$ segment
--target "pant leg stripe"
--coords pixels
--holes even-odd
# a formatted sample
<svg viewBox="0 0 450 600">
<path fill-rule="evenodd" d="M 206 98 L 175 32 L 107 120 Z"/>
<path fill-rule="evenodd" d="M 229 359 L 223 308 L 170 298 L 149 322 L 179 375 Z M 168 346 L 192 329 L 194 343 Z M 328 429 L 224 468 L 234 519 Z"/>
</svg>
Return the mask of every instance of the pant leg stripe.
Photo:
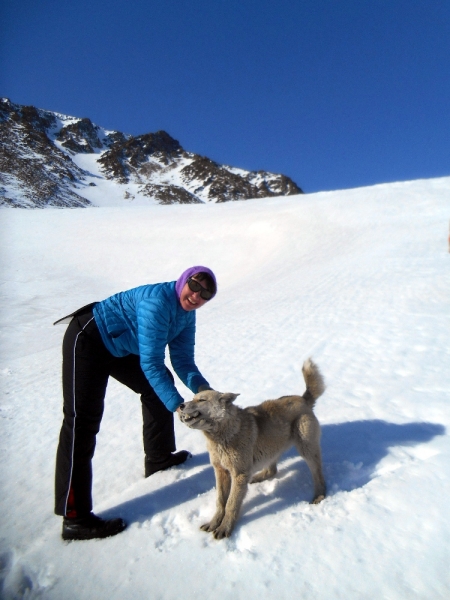
<svg viewBox="0 0 450 600">
<path fill-rule="evenodd" d="M 75 431 L 75 426 L 77 414 L 76 411 L 76 394 L 75 390 L 76 356 L 76 347 L 78 340 L 79 335 L 83 332 L 86 327 L 94 320 L 94 315 L 83 327 L 77 335 L 75 339 L 73 350 L 73 366 L 72 385 L 72 389 L 73 409 L 74 413 L 72 433 L 72 445 L 71 456 L 70 475 L 68 485 L 64 512 L 66 516 L 67 513 L 68 501 L 70 492 L 72 479 L 74 459 Z"/>
</svg>

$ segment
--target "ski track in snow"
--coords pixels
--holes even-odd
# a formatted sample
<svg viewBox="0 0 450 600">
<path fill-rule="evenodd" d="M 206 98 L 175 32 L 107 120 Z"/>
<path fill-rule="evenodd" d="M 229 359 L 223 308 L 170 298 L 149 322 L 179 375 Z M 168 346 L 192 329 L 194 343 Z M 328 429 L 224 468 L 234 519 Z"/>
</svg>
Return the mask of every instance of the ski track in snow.
<svg viewBox="0 0 450 600">
<path fill-rule="evenodd" d="M 2 598 L 89 599 L 164 599 L 207 597 L 222 599 L 318 598 L 325 599 L 371 598 L 445 600 L 449 597 L 450 529 L 447 518 L 449 489 L 450 311 L 448 229 L 450 214 L 450 177 L 303 196 L 203 206 L 138 206 L 36 211 L 0 210 L 2 234 L 1 263 L 0 361 L 1 489 L 0 577 Z M 68 544 L 60 540 L 60 520 L 52 514 L 54 456 L 61 419 L 60 346 L 65 326 L 52 327 L 51 323 L 79 306 L 138 284 L 174 279 L 190 264 L 207 264 L 217 272 L 219 296 L 197 314 L 197 363 L 214 388 L 241 393 L 237 401 L 242 407 L 304 389 L 300 365 L 311 354 L 323 371 L 328 388 L 315 409 L 322 426 L 322 445 L 328 496 L 319 506 L 308 505 L 313 490 L 307 466 L 291 449 L 282 459 L 276 479 L 251 486 L 233 537 L 218 542 L 198 529 L 215 511 L 214 477 L 202 435 L 176 422 L 177 445 L 195 455 L 185 465 L 144 479 L 139 398 L 111 380 L 94 462 L 94 509 L 103 516 L 122 515 L 130 526 L 117 538 Z M 179 390 L 187 400 L 191 393 L 178 381 Z"/>
</svg>

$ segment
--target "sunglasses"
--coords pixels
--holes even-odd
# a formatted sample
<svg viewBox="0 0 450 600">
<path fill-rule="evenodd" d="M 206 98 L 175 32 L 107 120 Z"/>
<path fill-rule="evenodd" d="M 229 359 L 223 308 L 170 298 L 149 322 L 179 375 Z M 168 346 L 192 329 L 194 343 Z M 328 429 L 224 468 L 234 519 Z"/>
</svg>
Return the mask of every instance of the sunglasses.
<svg viewBox="0 0 450 600">
<path fill-rule="evenodd" d="M 200 283 L 191 277 L 187 281 L 189 288 L 192 292 L 200 292 L 200 297 L 205 300 L 207 300 L 211 299 L 213 295 L 212 292 L 206 289 L 200 285 Z"/>
</svg>

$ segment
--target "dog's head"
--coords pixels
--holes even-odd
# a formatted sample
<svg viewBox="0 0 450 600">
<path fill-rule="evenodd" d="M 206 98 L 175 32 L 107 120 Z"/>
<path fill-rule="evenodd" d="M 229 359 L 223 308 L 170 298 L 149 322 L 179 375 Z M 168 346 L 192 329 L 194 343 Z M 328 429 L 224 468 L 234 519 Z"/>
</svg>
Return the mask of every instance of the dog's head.
<svg viewBox="0 0 450 600">
<path fill-rule="evenodd" d="M 227 415 L 232 404 L 239 394 L 229 393 L 222 393 L 212 390 L 205 390 L 195 395 L 192 401 L 182 404 L 179 408 L 179 415 L 181 421 L 191 428 L 209 432 L 217 431 L 222 423 L 227 420 Z"/>
</svg>

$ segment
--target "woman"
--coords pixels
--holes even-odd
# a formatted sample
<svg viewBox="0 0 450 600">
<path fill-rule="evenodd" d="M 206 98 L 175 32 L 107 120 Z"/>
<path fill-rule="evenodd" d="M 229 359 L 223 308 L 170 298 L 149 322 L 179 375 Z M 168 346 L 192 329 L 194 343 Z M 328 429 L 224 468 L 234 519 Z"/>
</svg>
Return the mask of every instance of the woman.
<svg viewBox="0 0 450 600">
<path fill-rule="evenodd" d="M 176 452 L 173 413 L 184 400 L 175 388 L 172 374 L 164 364 L 165 349 L 168 345 L 172 366 L 183 383 L 194 393 L 211 388 L 196 366 L 194 359 L 195 333 L 195 311 L 216 295 L 217 285 L 214 273 L 206 267 L 196 266 L 185 271 L 177 281 L 143 286 L 119 293 L 101 302 L 88 305 L 56 323 L 70 321 L 63 342 L 63 378 L 64 416 L 57 452 L 55 486 L 55 514 L 63 516 L 62 538 L 66 540 L 101 538 L 120 533 L 127 526 L 122 519 L 103 520 L 92 513 L 92 458 L 103 412 L 105 393 L 109 375 L 141 395 L 143 419 L 143 437 L 145 456 L 145 477 L 183 462 L 191 455 L 186 451 Z"/>
</svg>

